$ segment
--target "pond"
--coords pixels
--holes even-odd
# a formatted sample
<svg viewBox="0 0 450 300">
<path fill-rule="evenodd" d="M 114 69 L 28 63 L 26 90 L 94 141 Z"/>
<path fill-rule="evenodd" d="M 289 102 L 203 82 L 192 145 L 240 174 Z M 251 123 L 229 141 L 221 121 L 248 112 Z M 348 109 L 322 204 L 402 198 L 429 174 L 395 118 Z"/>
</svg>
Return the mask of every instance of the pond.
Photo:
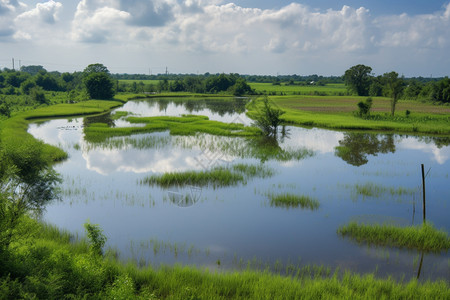
<svg viewBox="0 0 450 300">
<path fill-rule="evenodd" d="M 194 136 L 173 136 L 166 131 L 112 138 L 102 143 L 86 142 L 83 129 L 87 124 L 101 122 L 114 126 L 130 126 L 120 112 L 141 116 L 180 116 L 184 114 L 206 115 L 213 120 L 251 125 L 252 121 L 245 114 L 245 99 L 160 99 L 131 101 L 107 115 L 84 118 L 60 119 L 31 124 L 28 131 L 34 136 L 69 152 L 69 159 L 54 167 L 62 176 L 62 200 L 48 205 L 43 220 L 83 236 L 83 224 L 87 221 L 100 225 L 108 239 L 107 246 L 118 250 L 123 260 L 133 259 L 142 265 L 154 265 L 179 263 L 222 270 L 268 269 L 285 274 L 312 265 L 362 273 L 373 272 L 382 277 L 417 278 L 422 253 L 412 250 L 360 245 L 337 234 L 337 229 L 353 220 L 369 223 L 386 223 L 404 226 L 422 223 L 421 163 L 425 165 L 427 194 L 427 219 L 437 227 L 450 231 L 449 198 L 450 147 L 447 139 L 440 138 L 333 131 L 314 128 L 287 127 L 277 140 L 266 140 L 198 134 Z M 263 176 L 250 176 L 241 182 L 230 185 L 181 185 L 169 186 L 142 183 L 145 177 L 167 173 L 232 167 L 237 165 L 245 167 L 262 166 L 268 172 Z M 450 278 L 450 254 L 445 253 L 424 253 L 420 279 Z M 319 202 L 316 208 L 282 205 L 271 202 L 270 196 L 287 193 L 308 197 Z"/>
</svg>

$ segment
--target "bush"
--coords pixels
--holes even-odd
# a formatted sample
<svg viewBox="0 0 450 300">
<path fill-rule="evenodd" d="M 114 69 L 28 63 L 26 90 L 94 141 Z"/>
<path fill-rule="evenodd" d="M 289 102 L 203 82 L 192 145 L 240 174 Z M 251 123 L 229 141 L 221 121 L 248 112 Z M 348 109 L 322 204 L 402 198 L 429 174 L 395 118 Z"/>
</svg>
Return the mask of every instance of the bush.
<svg viewBox="0 0 450 300">
<path fill-rule="evenodd" d="M 371 97 L 368 97 L 365 102 L 361 101 L 357 104 L 358 106 L 359 112 L 358 112 L 360 117 L 368 117 L 370 114 L 370 110 L 372 106 L 373 101 Z"/>
</svg>

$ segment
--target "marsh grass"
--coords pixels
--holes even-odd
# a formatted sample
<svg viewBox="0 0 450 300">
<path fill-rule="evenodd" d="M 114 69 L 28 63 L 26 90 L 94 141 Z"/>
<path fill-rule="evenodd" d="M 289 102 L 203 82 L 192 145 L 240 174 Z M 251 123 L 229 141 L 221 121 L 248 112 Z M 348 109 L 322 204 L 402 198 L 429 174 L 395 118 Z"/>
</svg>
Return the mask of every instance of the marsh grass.
<svg viewBox="0 0 450 300">
<path fill-rule="evenodd" d="M 165 173 L 161 175 L 155 175 L 149 176 L 140 181 L 141 184 L 157 185 L 164 188 L 176 186 L 183 186 L 188 185 L 202 187 L 208 186 L 217 187 L 233 186 L 239 184 L 246 184 L 248 179 L 255 178 L 266 178 L 274 175 L 274 170 L 264 166 L 256 166 L 244 164 L 238 164 L 230 167 L 226 167 L 220 166 L 205 170 L 196 171 L 174 172 Z"/>
<path fill-rule="evenodd" d="M 419 282 L 415 280 L 396 281 L 391 278 L 379 279 L 372 273 L 361 275 L 348 272 L 331 272 L 328 268 L 320 266 L 306 266 L 298 268 L 294 263 L 283 265 L 280 261 L 274 269 L 284 270 L 291 276 L 282 276 L 266 270 L 258 271 L 245 270 L 238 272 L 225 271 L 221 272 L 211 271 L 190 266 L 179 266 L 140 267 L 134 263 L 121 263 L 114 252 L 108 251 L 104 258 L 92 255 L 89 251 L 89 245 L 85 239 L 78 239 L 66 232 L 61 232 L 53 226 L 43 226 L 35 221 L 29 236 L 19 243 L 14 244 L 14 250 L 4 260 L 0 275 L 0 289 L 2 298 L 13 299 L 28 297 L 38 299 L 133 299 L 269 299 L 336 299 L 448 299 L 450 295 L 449 284 L 447 280 Z M 155 246 L 160 249 L 164 246 Z"/>
<path fill-rule="evenodd" d="M 205 116 L 184 115 L 180 117 L 168 117 L 164 116 L 154 117 L 129 117 L 125 119 L 133 124 L 144 124 L 144 126 L 134 127 L 109 127 L 104 124 L 100 124 L 96 123 L 84 128 L 85 139 L 90 142 L 103 142 L 109 137 L 130 135 L 140 133 L 147 133 L 164 131 L 168 130 L 171 135 L 194 135 L 197 133 L 207 133 L 212 135 L 225 136 L 257 136 L 261 135 L 261 131 L 254 127 L 246 126 L 236 123 L 225 123 L 217 121 L 211 121 Z"/>
<path fill-rule="evenodd" d="M 269 194 L 270 202 L 271 206 L 281 207 L 288 208 L 295 208 L 299 207 L 303 209 L 307 209 L 314 210 L 318 209 L 321 203 L 316 199 L 303 195 L 296 195 L 288 193 L 282 194 Z"/>
<path fill-rule="evenodd" d="M 336 233 L 344 237 L 348 237 L 359 243 L 365 243 L 382 246 L 390 246 L 395 247 L 416 249 L 420 250 L 433 252 L 448 251 L 450 248 L 450 239 L 447 232 L 435 229 L 429 222 L 419 226 L 399 227 L 391 225 L 371 225 L 359 224 L 355 222 L 352 222 L 347 225 L 341 226 Z"/>
<path fill-rule="evenodd" d="M 410 189 L 402 187 L 387 187 L 369 182 L 368 183 L 362 184 L 355 184 L 353 187 L 356 193 L 363 196 L 374 197 L 378 197 L 382 195 L 387 193 L 391 195 L 392 196 L 413 195 L 415 191 L 414 189 Z"/>
</svg>

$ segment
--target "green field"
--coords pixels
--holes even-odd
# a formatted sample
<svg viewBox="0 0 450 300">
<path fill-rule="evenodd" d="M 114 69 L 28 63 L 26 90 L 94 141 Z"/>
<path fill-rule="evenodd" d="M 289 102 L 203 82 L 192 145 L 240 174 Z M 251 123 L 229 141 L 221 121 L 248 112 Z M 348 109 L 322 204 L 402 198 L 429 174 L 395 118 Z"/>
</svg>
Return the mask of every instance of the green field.
<svg viewBox="0 0 450 300">
<path fill-rule="evenodd" d="M 120 82 L 118 83 L 122 83 L 131 84 L 134 82 L 139 83 L 141 82 L 145 84 L 146 85 L 150 85 L 148 84 L 154 85 L 158 84 L 160 80 L 124 80 L 122 79 L 118 81 Z"/>
<path fill-rule="evenodd" d="M 274 85 L 271 83 L 249 83 L 250 87 L 259 93 L 263 93 L 268 94 L 274 93 L 278 94 L 282 93 L 286 95 L 326 95 L 343 96 L 348 94 L 347 90 L 344 84 L 327 84 L 323 86 L 315 85 L 286 85 L 284 82 L 280 85 Z"/>
<path fill-rule="evenodd" d="M 270 96 L 269 98 L 273 106 L 277 106 L 286 112 L 280 117 L 288 124 L 336 129 L 371 130 L 389 132 L 409 132 L 426 134 L 445 135 L 450 135 L 450 106 L 436 105 L 409 100 L 400 100 L 397 104 L 396 112 L 394 117 L 390 116 L 390 99 L 381 97 L 373 98 L 373 106 L 371 116 L 365 119 L 361 118 L 354 113 L 357 111 L 357 103 L 366 99 L 366 97 L 348 96 L 339 97 L 337 96 L 319 96 L 293 95 L 291 96 Z M 248 105 L 248 115 L 253 118 L 262 107 L 262 101 L 255 100 Z M 410 115 L 406 116 L 406 110 L 410 110 Z"/>
</svg>

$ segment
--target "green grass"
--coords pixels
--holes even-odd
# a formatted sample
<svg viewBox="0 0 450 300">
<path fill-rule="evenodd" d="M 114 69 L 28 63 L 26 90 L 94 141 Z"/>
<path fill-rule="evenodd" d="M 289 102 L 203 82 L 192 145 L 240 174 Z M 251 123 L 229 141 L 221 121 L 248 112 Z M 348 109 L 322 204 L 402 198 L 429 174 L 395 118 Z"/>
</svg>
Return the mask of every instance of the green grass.
<svg viewBox="0 0 450 300">
<path fill-rule="evenodd" d="M 284 82 L 280 85 L 274 85 L 271 83 L 249 83 L 250 87 L 259 93 L 264 93 L 271 94 L 275 93 L 278 94 L 282 93 L 286 95 L 332 95 L 343 96 L 349 94 L 344 84 L 326 84 L 325 86 L 311 85 L 286 85 Z"/>
<path fill-rule="evenodd" d="M 450 107 L 446 106 L 440 106 L 413 101 L 408 101 L 402 100 L 398 103 L 395 116 L 391 118 L 389 111 L 390 100 L 387 98 L 374 98 L 373 111 L 370 118 L 366 119 L 362 119 L 354 114 L 357 109 L 357 103 L 367 97 L 346 96 L 344 97 L 328 96 L 274 96 L 269 98 L 274 105 L 280 108 L 286 112 L 281 118 L 285 122 L 289 124 L 327 128 L 340 130 L 344 129 L 361 130 L 368 130 L 394 132 L 404 132 L 443 135 L 450 135 Z M 260 101 L 254 101 L 248 105 L 248 116 L 254 117 L 261 106 Z M 411 111 L 410 116 L 406 117 L 405 112 L 407 110 Z"/>
<path fill-rule="evenodd" d="M 171 135 L 194 135 L 197 133 L 204 133 L 222 136 L 258 136 L 262 134 L 259 129 L 235 123 L 225 123 L 217 121 L 210 121 L 207 116 L 186 115 L 181 117 L 168 117 L 164 116 L 158 117 L 129 117 L 125 119 L 134 124 L 145 124 L 145 126 L 137 127 L 116 127 L 112 128 L 100 123 L 96 123 L 84 128 L 85 136 L 86 140 L 90 142 L 104 142 L 107 138 L 115 136 L 124 136 L 139 133 L 145 133 L 169 130 Z"/>
<path fill-rule="evenodd" d="M 244 164 L 238 164 L 230 167 L 215 167 L 211 169 L 198 171 L 173 172 L 165 173 L 161 175 L 153 175 L 145 178 L 140 182 L 143 184 L 156 185 L 167 188 L 168 187 L 190 185 L 202 187 L 207 186 L 217 187 L 232 186 L 239 184 L 246 184 L 248 179 L 255 178 L 264 178 L 271 177 L 274 173 L 273 169 L 260 165 L 257 166 Z"/>
<path fill-rule="evenodd" d="M 272 206 L 290 208 L 295 208 L 299 207 L 314 210 L 318 209 L 320 205 L 319 201 L 308 196 L 300 195 L 295 195 L 287 193 L 283 194 L 278 195 L 272 194 L 269 195 L 270 199 L 270 203 Z"/>
<path fill-rule="evenodd" d="M 123 102 L 117 101 L 108 101 L 92 100 L 73 104 L 58 104 L 18 113 L 8 119 L 3 121 L 0 125 L 0 140 L 5 148 L 37 147 L 37 145 L 43 143 L 33 138 L 34 137 L 27 132 L 28 126 L 31 121 L 39 119 L 48 119 L 52 118 L 94 114 L 104 112 L 123 104 Z M 67 158 L 67 154 L 62 150 L 56 147 L 47 144 L 43 144 L 43 155 L 46 161 L 60 161 Z"/>
<path fill-rule="evenodd" d="M 149 84 L 156 85 L 161 81 L 159 80 L 128 80 L 123 79 L 119 80 L 119 83 L 123 83 L 132 84 L 134 82 L 139 83 L 141 82 L 147 85 Z"/>
<path fill-rule="evenodd" d="M 388 193 L 393 196 L 396 195 L 400 196 L 405 195 L 412 195 L 414 192 L 414 190 L 401 187 L 387 187 L 368 182 L 369 183 L 361 184 L 355 184 L 354 187 L 356 193 L 363 196 L 374 197 L 378 197 L 386 193 Z"/>
<path fill-rule="evenodd" d="M 11 299 L 165 299 L 349 299 L 448 299 L 450 295 L 449 282 L 444 280 L 420 282 L 414 279 L 398 281 L 391 278 L 379 279 L 373 274 L 360 275 L 347 272 L 311 277 L 307 272 L 296 278 L 278 275 L 267 271 L 216 272 L 189 266 L 168 266 L 139 268 L 133 263 L 123 264 L 109 254 L 104 258 L 93 256 L 89 251 L 89 244 L 84 240 L 75 240 L 66 232 L 61 233 L 55 228 L 35 222 L 30 228 L 30 234 L 21 242 L 13 245 L 14 249 L 7 257 L 2 257 L 4 264 L 0 270 L 0 298 Z"/>
<path fill-rule="evenodd" d="M 352 222 L 347 225 L 342 226 L 337 230 L 338 234 L 345 237 L 347 236 L 359 243 L 366 243 L 376 245 L 416 249 L 426 251 L 431 251 L 435 252 L 446 251 L 450 250 L 450 238 L 446 232 L 435 229 L 429 222 L 419 226 L 402 227 L 398 227 L 391 225 L 371 225 L 359 224 L 355 222 Z"/>
</svg>

